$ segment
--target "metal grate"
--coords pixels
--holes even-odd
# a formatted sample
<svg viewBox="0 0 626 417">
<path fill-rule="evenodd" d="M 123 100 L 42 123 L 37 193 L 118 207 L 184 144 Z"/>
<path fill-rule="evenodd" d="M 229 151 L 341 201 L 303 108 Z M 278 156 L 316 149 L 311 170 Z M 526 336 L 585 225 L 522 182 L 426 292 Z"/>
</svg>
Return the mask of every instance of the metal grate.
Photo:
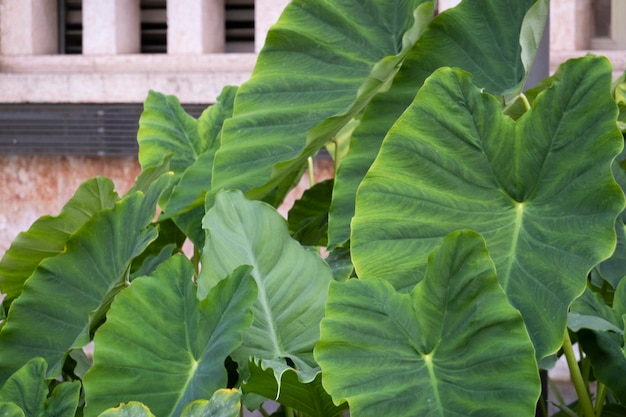
<svg viewBox="0 0 626 417">
<path fill-rule="evenodd" d="M 254 0 L 225 0 L 225 52 L 254 52 Z M 167 53 L 167 27 L 166 6 L 167 0 L 141 0 L 140 4 L 141 10 L 141 53 Z M 82 54 L 82 0 L 59 0 L 59 15 L 61 32 L 59 34 L 59 52 L 67 54 Z"/>
<path fill-rule="evenodd" d="M 0 104 L 0 155 L 63 155 L 86 156 L 136 156 L 138 149 L 136 140 L 139 118 L 143 109 L 143 104 Z M 183 106 L 188 113 L 195 117 L 200 115 L 207 105 L 193 104 Z"/>
</svg>

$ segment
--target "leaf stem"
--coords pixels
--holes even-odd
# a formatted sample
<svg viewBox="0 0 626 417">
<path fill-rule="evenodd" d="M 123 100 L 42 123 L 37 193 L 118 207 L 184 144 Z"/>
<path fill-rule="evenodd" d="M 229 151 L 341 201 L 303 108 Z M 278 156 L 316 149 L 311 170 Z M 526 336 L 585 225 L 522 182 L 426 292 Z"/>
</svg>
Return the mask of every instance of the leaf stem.
<svg viewBox="0 0 626 417">
<path fill-rule="evenodd" d="M 309 185 L 312 187 L 315 183 L 314 165 L 312 157 L 308 157 L 307 161 L 308 161 L 309 181 Z"/>
<path fill-rule="evenodd" d="M 289 407 L 286 407 L 284 408 L 285 412 L 285 417 L 294 417 L 294 412 L 293 408 Z"/>
<path fill-rule="evenodd" d="M 577 394 L 584 417 L 595 417 L 596 415 L 593 408 L 590 397 L 575 356 L 571 340 L 567 328 L 566 328 L 564 333 L 563 344 L 563 351 L 565 355 L 570 372 L 571 379 Z"/>
<path fill-rule="evenodd" d="M 525 94 L 521 93 L 519 94 L 520 99 L 524 105 L 524 107 L 526 111 L 530 110 L 531 106 Z"/>
<path fill-rule="evenodd" d="M 600 417 L 602 414 L 603 405 L 607 394 L 607 387 L 605 384 L 601 383 L 598 381 L 597 385 L 597 389 L 595 409 L 595 413 L 597 417 Z"/>
</svg>

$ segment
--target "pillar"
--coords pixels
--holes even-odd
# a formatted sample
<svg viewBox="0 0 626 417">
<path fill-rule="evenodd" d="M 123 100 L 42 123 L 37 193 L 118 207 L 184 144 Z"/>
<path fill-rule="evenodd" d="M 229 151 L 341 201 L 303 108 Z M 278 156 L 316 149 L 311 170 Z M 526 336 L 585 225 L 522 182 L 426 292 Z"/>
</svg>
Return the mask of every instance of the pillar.
<svg viewBox="0 0 626 417">
<path fill-rule="evenodd" d="M 552 0 L 550 6 L 550 26 L 551 30 L 550 41 L 550 50 L 571 51 L 589 49 L 591 40 L 592 14 L 591 0 Z"/>
<path fill-rule="evenodd" d="M 290 0 L 255 0 L 255 51 L 259 52 L 264 44 L 267 33 L 272 25 L 276 22 L 286 7 L 290 2 Z"/>
<path fill-rule="evenodd" d="M 139 53 L 141 48 L 140 39 L 141 34 L 140 27 L 140 0 L 83 0 L 82 9 L 83 39 L 83 55 L 110 55 Z"/>
<path fill-rule="evenodd" d="M 37 55 L 56 54 L 58 46 L 57 0 L 1 0 L 0 5 L 0 54 L 5 55 Z"/>
<path fill-rule="evenodd" d="M 181 54 L 193 54 L 216 53 L 224 52 L 225 38 L 225 11 L 224 0 L 167 0 L 167 53 L 176 55 Z"/>
</svg>

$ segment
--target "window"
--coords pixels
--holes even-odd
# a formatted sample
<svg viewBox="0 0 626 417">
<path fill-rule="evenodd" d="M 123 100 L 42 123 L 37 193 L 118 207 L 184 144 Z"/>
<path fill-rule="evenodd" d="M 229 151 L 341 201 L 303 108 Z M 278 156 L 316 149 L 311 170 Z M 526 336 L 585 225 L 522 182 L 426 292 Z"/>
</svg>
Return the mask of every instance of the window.
<svg viewBox="0 0 626 417">
<path fill-rule="evenodd" d="M 255 34 L 254 15 L 254 0 L 225 0 L 225 52 L 254 52 L 254 38 Z M 167 0 L 140 0 L 141 54 L 167 53 Z M 82 54 L 82 43 L 83 28 L 82 13 L 82 0 L 64 0 L 59 2 L 59 54 Z"/>
</svg>

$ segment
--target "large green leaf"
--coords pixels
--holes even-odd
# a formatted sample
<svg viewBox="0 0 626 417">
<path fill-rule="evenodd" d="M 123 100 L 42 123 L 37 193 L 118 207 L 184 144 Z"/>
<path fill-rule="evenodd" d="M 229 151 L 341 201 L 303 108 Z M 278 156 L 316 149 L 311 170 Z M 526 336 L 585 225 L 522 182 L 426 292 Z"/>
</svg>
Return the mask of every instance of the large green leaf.
<svg viewBox="0 0 626 417">
<path fill-rule="evenodd" d="M 540 385 L 533 347 L 520 314 L 509 303 L 497 279 L 494 266 L 487 252 L 484 240 L 474 232 L 464 231 L 450 234 L 429 258 L 425 275 L 409 294 L 397 292 L 388 282 L 376 278 L 332 283 L 324 319 L 321 326 L 321 339 L 315 350 L 315 357 L 321 365 L 324 385 L 336 403 L 347 400 L 354 415 L 365 416 L 533 416 L 540 389 Z"/>
<path fill-rule="evenodd" d="M 282 374 L 280 385 L 271 370 L 264 370 L 252 362 L 248 365 L 251 372 L 249 380 L 241 387 L 245 393 L 255 393 L 267 398 L 273 398 L 282 405 L 299 411 L 310 417 L 334 417 L 341 416 L 347 409 L 347 404 L 336 406 L 327 392 L 323 389 L 320 371 L 312 382 L 305 383 L 300 381 L 296 372 L 291 369 Z"/>
<path fill-rule="evenodd" d="M 43 358 L 34 358 L 14 373 L 4 384 L 0 390 L 0 403 L 12 403 L 19 407 L 27 417 L 74 417 L 78 406 L 81 384 L 77 382 L 67 382 L 57 385 L 50 396 L 46 379 L 47 363 Z"/>
<path fill-rule="evenodd" d="M 16 370 L 31 359 L 38 356 L 45 358 L 49 365 L 48 373 L 50 377 L 59 376 L 64 358 L 70 349 L 82 347 L 88 343 L 90 328 L 101 320 L 103 311 L 110 302 L 115 293 L 124 288 L 132 260 L 140 254 L 157 235 L 157 229 L 147 227 L 154 217 L 157 200 L 171 177 L 164 174 L 146 193 L 135 191 L 118 202 L 112 208 L 99 211 L 68 239 L 62 254 L 43 260 L 25 284 L 22 294 L 12 304 L 5 324 L 0 333 L 0 381 L 4 381 Z"/>
<path fill-rule="evenodd" d="M 104 208 L 111 208 L 118 199 L 118 195 L 114 190 L 114 185 L 110 179 L 99 177 L 85 181 L 79 188 L 74 195 L 65 205 L 57 217 L 45 216 L 40 218 L 25 232 L 20 233 L 13 242 L 0 262 L 0 291 L 7 296 L 8 300 L 14 299 L 21 293 L 24 283 L 43 259 L 56 255 L 62 251 L 71 234 L 81 227 L 93 214 Z"/>
<path fill-rule="evenodd" d="M 199 296 L 203 297 L 208 291 L 233 270 L 242 265 L 253 266 L 252 274 L 258 285 L 258 298 L 253 307 L 254 321 L 250 330 L 245 333 L 244 342 L 233 357 L 238 362 L 240 372 L 247 367 L 249 358 L 253 357 L 261 360 L 264 370 L 271 366 L 280 382 L 280 375 L 289 368 L 288 361 L 292 361 L 304 382 L 312 381 L 318 370 L 312 354 L 313 348 L 319 337 L 319 323 L 323 315 L 328 286 L 333 277 L 328 266 L 318 254 L 307 250 L 289 236 L 286 222 L 275 209 L 263 202 L 248 201 L 239 190 L 226 190 L 217 194 L 214 205 L 207 213 L 202 223 L 207 232 L 202 258 L 202 270 L 198 280 Z"/>
<path fill-rule="evenodd" d="M 235 101 L 233 117 L 224 124 L 222 144 L 216 155 L 212 187 L 217 191 L 224 188 L 237 188 L 247 192 L 250 197 L 259 198 L 275 193 L 273 202 L 279 201 L 305 168 L 307 157 L 312 156 L 359 113 L 375 94 L 385 89 L 390 79 L 394 76 L 406 55 L 432 17 L 434 7 L 433 2 L 422 0 L 294 0 L 287 7 L 278 21 L 269 32 L 250 80 L 241 86 Z"/>
<path fill-rule="evenodd" d="M 542 35 L 548 0 L 465 0 L 458 6 L 442 13 L 431 23 L 407 56 L 389 91 L 375 97 L 366 110 L 352 137 L 348 155 L 338 166 L 329 219 L 329 238 L 331 247 L 346 241 L 350 233 L 350 221 L 353 216 L 357 188 L 376 157 L 386 133 L 409 105 L 426 78 L 436 69 L 443 66 L 458 67 L 471 73 L 476 84 L 494 94 L 518 94 L 525 80 L 529 63 L 533 60 L 536 50 L 534 43 Z"/>
<path fill-rule="evenodd" d="M 451 231 L 467 227 L 484 235 L 498 271 L 498 277 L 513 305 L 522 312 L 540 359 L 555 352 L 561 345 L 569 304 L 584 291 L 588 270 L 612 253 L 615 246 L 614 221 L 624 207 L 624 196 L 611 175 L 611 162 L 620 152 L 624 142 L 615 125 L 616 107 L 610 96 L 611 67 L 607 59 L 590 56 L 565 63 L 562 78 L 537 97 L 534 107 L 516 121 L 502 114 L 499 101 L 476 87 L 467 73 L 451 69 L 438 69 L 425 83 L 412 104 L 389 132 L 380 153 L 359 189 L 352 233 L 353 261 L 359 276 L 386 278 L 398 289 L 410 290 L 425 267 L 428 254 Z"/>
<path fill-rule="evenodd" d="M 96 416 L 103 410 L 119 403 L 134 400 L 143 402 L 158 416 L 179 416 L 184 406 L 194 400 L 210 398 L 214 391 L 226 385 L 228 376 L 223 362 L 242 342 L 242 333 L 252 322 L 250 307 L 256 299 L 256 288 L 248 267 L 239 268 L 227 279 L 220 282 L 205 299 L 198 301 L 196 286 L 193 281 L 194 267 L 183 255 L 177 255 L 159 267 L 152 276 L 134 279 L 131 287 L 117 297 L 107 315 L 107 321 L 98 331 L 95 338 L 94 364 L 85 377 L 86 407 L 85 416 Z"/>
</svg>

